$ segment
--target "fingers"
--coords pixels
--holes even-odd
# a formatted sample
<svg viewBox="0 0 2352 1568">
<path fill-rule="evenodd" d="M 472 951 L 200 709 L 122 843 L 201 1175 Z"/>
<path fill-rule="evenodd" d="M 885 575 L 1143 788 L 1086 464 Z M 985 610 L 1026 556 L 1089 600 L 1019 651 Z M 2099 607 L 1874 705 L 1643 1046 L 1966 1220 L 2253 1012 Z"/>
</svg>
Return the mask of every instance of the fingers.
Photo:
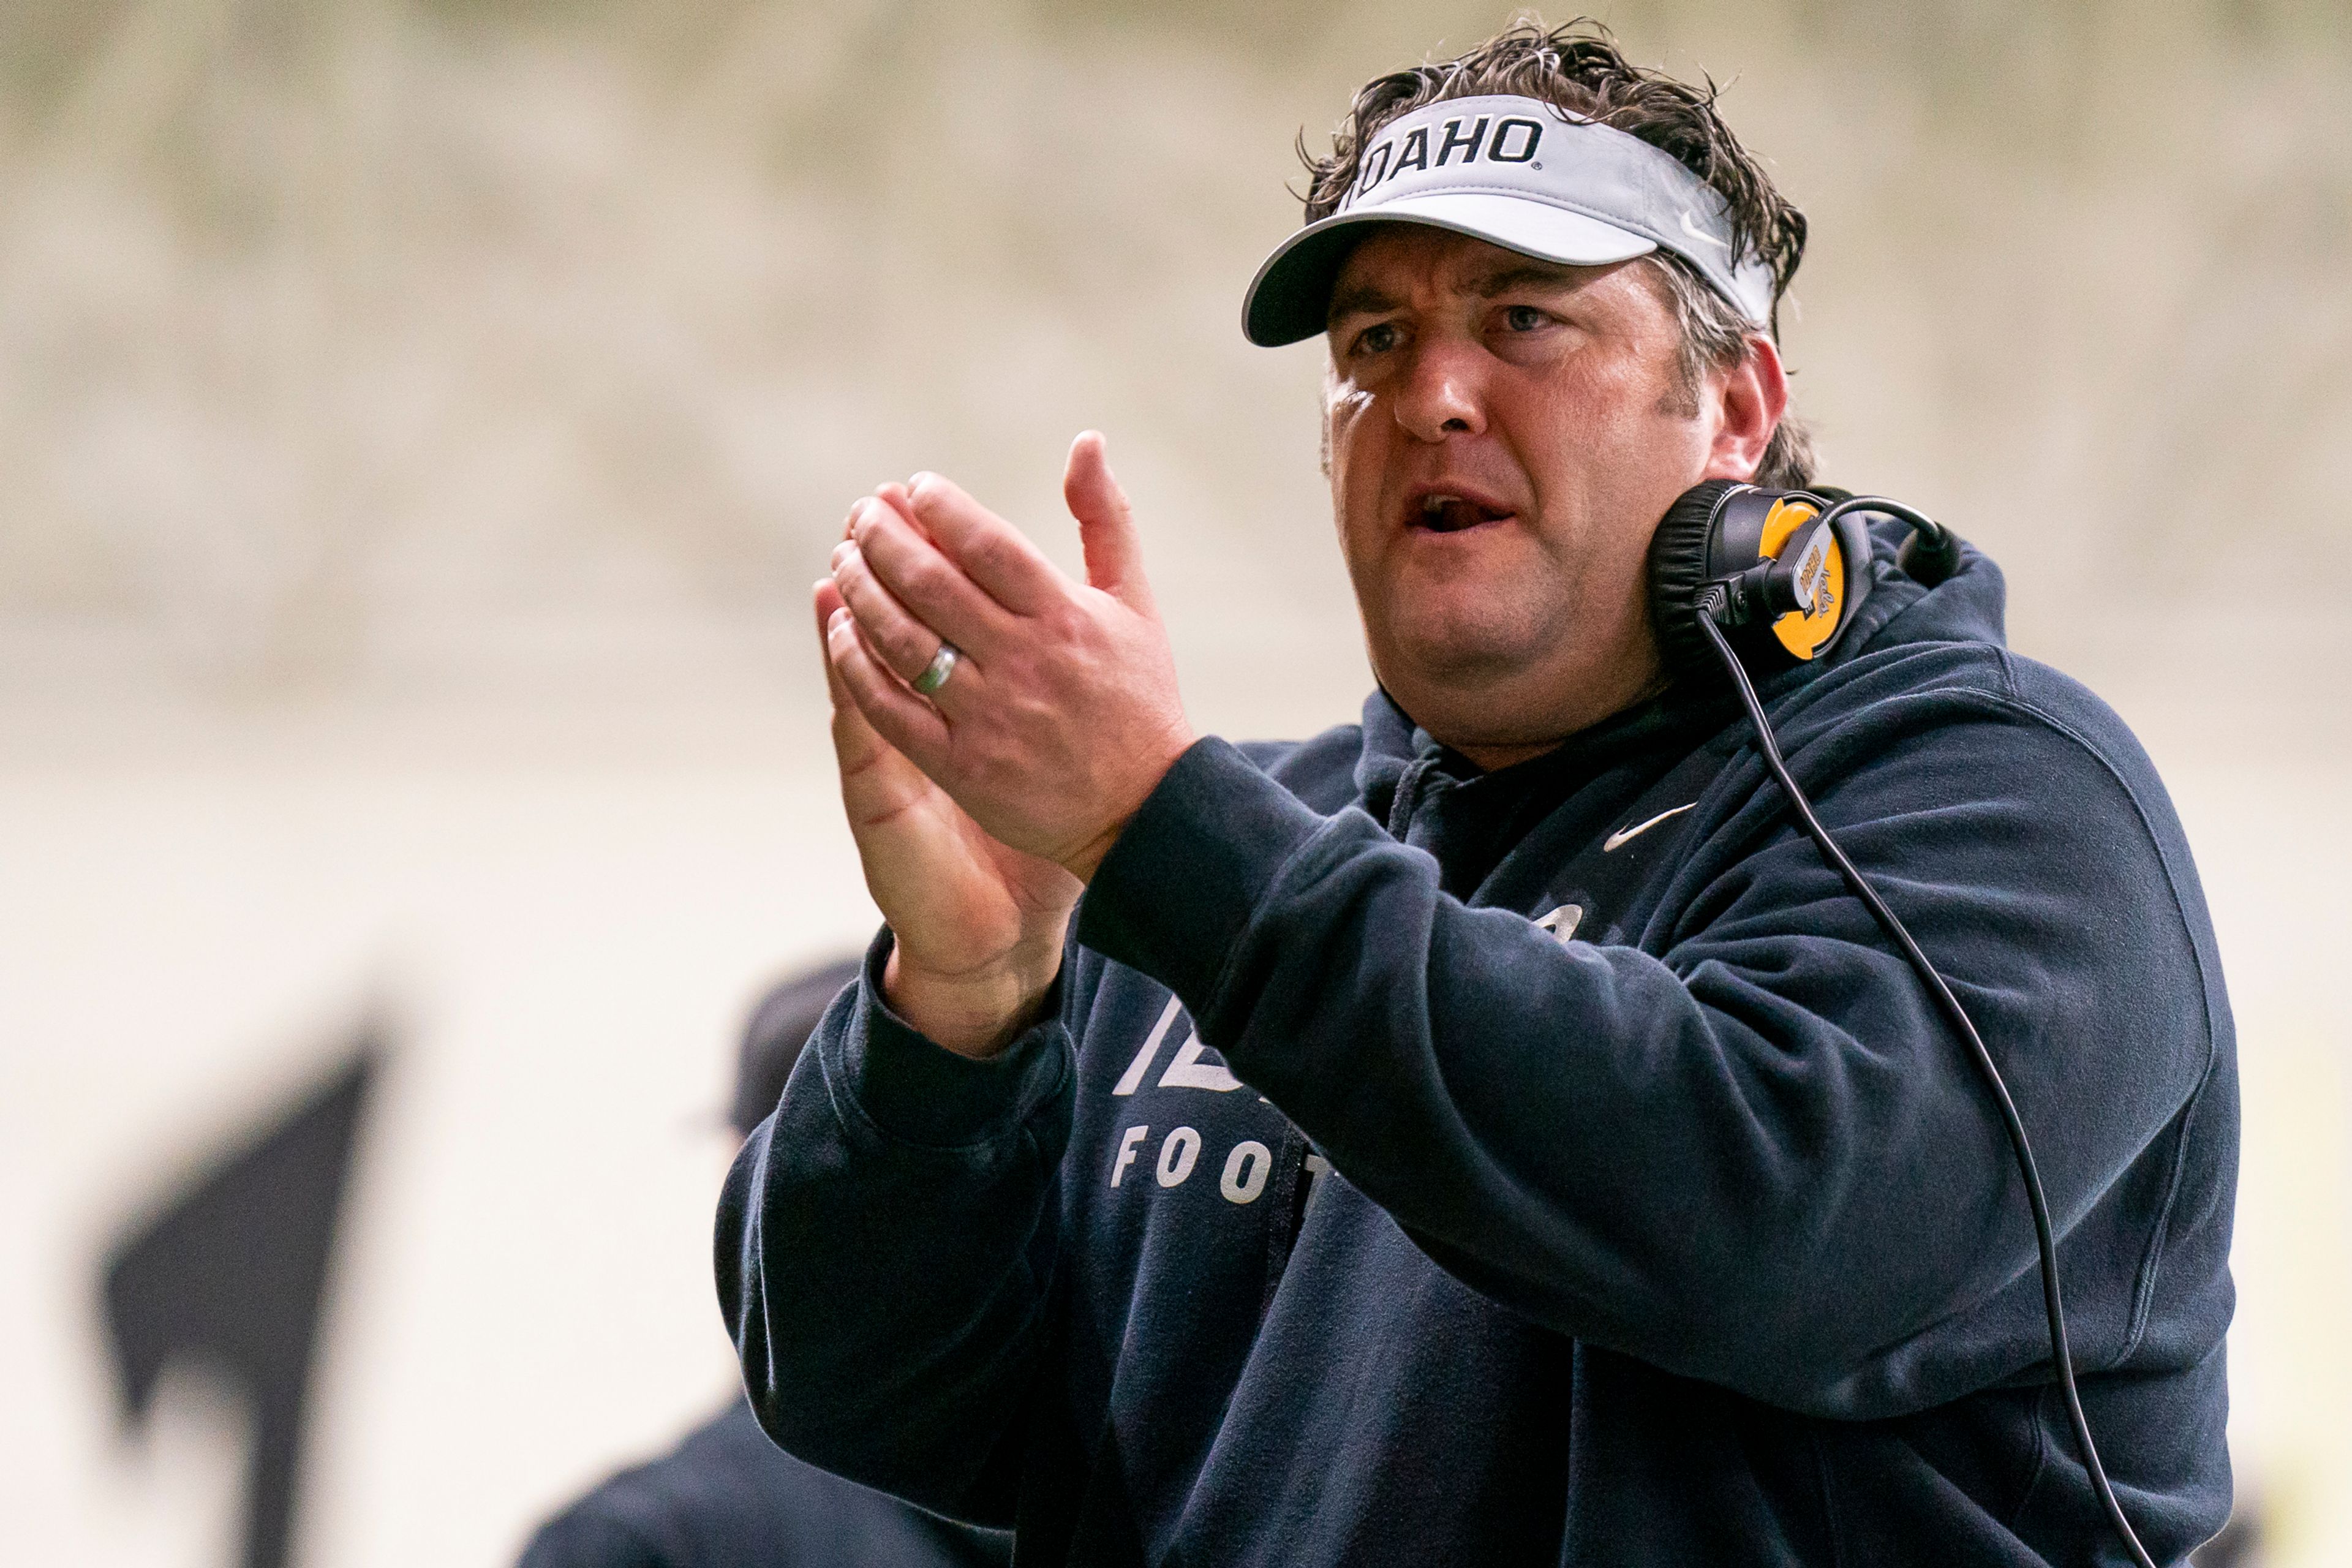
<svg viewBox="0 0 2352 1568">
<path fill-rule="evenodd" d="M 816 594 L 836 720 L 836 741 L 845 774 L 854 765 L 848 747 L 862 743 L 861 727 L 926 773 L 940 764 L 946 756 L 949 739 L 945 721 L 934 708 L 907 689 L 884 665 L 860 634 L 857 619 L 840 600 L 836 585 L 822 583 Z M 843 725 L 845 710 L 855 713 L 857 722 Z"/>
<path fill-rule="evenodd" d="M 879 578 L 857 543 L 845 541 L 832 552 L 833 581 L 868 647 L 876 652 L 891 673 L 911 685 L 930 664 L 941 647 L 943 635 L 912 615 Z"/>
<path fill-rule="evenodd" d="M 1019 615 L 1041 615 L 1066 598 L 1071 589 L 1066 578 L 1013 526 L 982 507 L 959 487 L 933 473 L 918 474 L 908 487 L 908 498 L 915 517 L 943 555 L 1003 607 Z"/>
<path fill-rule="evenodd" d="M 877 762 L 891 754 L 889 748 L 866 719 L 834 668 L 828 647 L 827 627 L 832 616 L 845 606 L 836 586 L 829 578 L 814 584 L 814 597 L 821 659 L 824 663 L 832 710 L 832 730 L 836 756 L 845 783 L 874 767 Z"/>
<path fill-rule="evenodd" d="M 845 607 L 836 584 L 829 578 L 817 581 L 813 591 L 820 652 L 824 664 L 835 723 L 835 741 L 845 768 L 864 763 L 871 752 L 887 748 L 887 742 L 871 728 L 835 666 L 831 652 L 830 624 L 835 615 Z"/>
<path fill-rule="evenodd" d="M 1097 431 L 1082 432 L 1071 447 L 1063 491 L 1070 512 L 1078 523 L 1088 583 L 1143 614 L 1152 614 L 1152 602 L 1129 501 L 1108 466 L 1105 438 Z"/>
<path fill-rule="evenodd" d="M 880 828 L 918 807 L 937 787 L 903 754 L 884 740 L 865 716 L 828 658 L 824 660 L 833 709 L 833 738 L 839 767 L 843 803 L 854 833 L 861 835 L 861 854 L 867 852 L 863 837 L 866 829 Z M 814 597 L 822 644 L 825 625 L 844 605 L 832 582 L 818 582 Z"/>
<path fill-rule="evenodd" d="M 926 663 L 940 636 L 985 663 L 989 650 L 1014 628 L 1014 617 L 940 551 L 900 507 L 907 504 L 904 488 L 887 485 L 852 511 L 851 538 L 858 561 L 845 565 L 841 549 L 835 552 L 835 578 L 843 581 L 853 610 L 864 624 L 869 620 L 857 593 L 852 592 L 843 572 L 871 574 L 902 614 L 919 623 L 929 637 L 920 648 Z M 911 679 L 922 667 L 900 664 L 898 648 L 882 645 L 895 669 Z"/>
</svg>

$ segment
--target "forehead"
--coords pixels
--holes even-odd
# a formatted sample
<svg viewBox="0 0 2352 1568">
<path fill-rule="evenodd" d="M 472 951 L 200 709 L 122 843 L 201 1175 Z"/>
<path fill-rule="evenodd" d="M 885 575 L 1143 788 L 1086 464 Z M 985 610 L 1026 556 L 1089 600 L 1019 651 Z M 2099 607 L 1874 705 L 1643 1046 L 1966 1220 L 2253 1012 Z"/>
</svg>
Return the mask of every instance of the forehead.
<svg viewBox="0 0 2352 1568">
<path fill-rule="evenodd" d="M 1335 279 L 1328 313 L 1333 317 L 1356 310 L 1393 308 L 1421 298 L 1462 294 L 1487 294 L 1519 286 L 1578 288 L 1624 265 L 1573 266 L 1547 261 L 1461 233 L 1421 224 L 1384 223 L 1371 226 L 1343 263 Z"/>
</svg>

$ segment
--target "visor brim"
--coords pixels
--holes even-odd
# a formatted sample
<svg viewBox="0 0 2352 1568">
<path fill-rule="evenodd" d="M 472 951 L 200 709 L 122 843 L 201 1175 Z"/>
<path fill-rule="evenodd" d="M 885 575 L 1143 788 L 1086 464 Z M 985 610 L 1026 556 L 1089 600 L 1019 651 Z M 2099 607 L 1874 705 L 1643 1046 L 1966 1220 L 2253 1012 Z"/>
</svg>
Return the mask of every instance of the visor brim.
<svg viewBox="0 0 2352 1568">
<path fill-rule="evenodd" d="M 1293 235 L 1263 263 L 1244 299 L 1244 330 L 1249 341 L 1261 346 L 1281 346 L 1318 335 L 1326 330 L 1330 292 L 1345 260 L 1370 224 L 1405 223 L 1461 233 L 1517 253 L 1565 265 L 1606 265 L 1656 251 L 1658 243 L 1635 232 L 1560 206 L 1517 195 L 1474 193 L 1442 193 L 1400 200 L 1328 216 Z"/>
</svg>

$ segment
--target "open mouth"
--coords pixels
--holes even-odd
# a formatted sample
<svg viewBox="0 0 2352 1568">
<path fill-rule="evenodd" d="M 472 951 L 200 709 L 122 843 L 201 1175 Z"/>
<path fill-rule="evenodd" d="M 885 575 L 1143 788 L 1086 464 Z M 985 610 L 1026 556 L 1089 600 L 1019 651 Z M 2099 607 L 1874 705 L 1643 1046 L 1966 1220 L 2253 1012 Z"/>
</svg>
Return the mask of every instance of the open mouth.
<svg viewBox="0 0 2352 1568">
<path fill-rule="evenodd" d="M 1510 510 L 1442 492 L 1422 496 L 1409 509 L 1410 526 L 1435 533 L 1456 533 L 1514 516 Z"/>
</svg>

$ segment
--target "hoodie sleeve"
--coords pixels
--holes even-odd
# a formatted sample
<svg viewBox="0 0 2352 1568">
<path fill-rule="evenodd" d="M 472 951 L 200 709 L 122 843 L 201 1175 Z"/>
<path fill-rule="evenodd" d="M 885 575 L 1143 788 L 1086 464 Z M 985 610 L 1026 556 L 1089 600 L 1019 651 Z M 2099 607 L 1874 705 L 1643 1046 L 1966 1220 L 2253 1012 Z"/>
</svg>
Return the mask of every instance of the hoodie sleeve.
<svg viewBox="0 0 2352 1568">
<path fill-rule="evenodd" d="M 719 1290 L 754 1410 L 772 1439 L 799 1458 L 950 1516 L 996 1526 L 1011 1523 L 1021 1424 L 1040 1343 L 1057 1229 L 1052 1185 L 1071 1124 L 1073 1064 L 1057 985 L 1047 1018 L 992 1059 L 974 1062 L 935 1045 L 900 1020 L 881 1002 L 880 977 L 891 939 L 886 928 L 869 952 L 861 979 L 837 997 L 802 1054 L 776 1112 L 746 1141 L 721 1194 L 715 1244 Z"/>
<path fill-rule="evenodd" d="M 1558 942 L 1518 913 L 1466 906 L 1440 891 L 1437 864 L 1355 810 L 1318 816 L 1214 740 L 1188 752 L 1122 836 L 1081 904 L 1080 940 L 1171 986 L 1236 1074 L 1292 1117 L 1337 1167 L 1457 1277 L 1546 1326 L 1786 1407 L 1849 1418 L 1897 1415 L 2019 1373 L 2047 1356 L 2032 1231 L 2015 1164 L 1985 1088 L 1916 977 L 1790 815 L 1750 751 L 1706 792 L 1704 825 L 1640 947 Z M 2107 1364 L 2127 1352 L 2160 1251 L 2171 1150 L 2213 1051 L 2200 905 L 2159 789 L 2150 809 L 2093 744 L 2014 697 L 1969 689 L 1876 701 L 1793 752 L 1791 763 L 1831 830 L 1909 925 L 1972 1013 L 2022 1108 L 2060 1230 L 2091 1237 L 2061 1268 L 2105 1271 L 2071 1293 L 2078 1365 Z"/>
</svg>

